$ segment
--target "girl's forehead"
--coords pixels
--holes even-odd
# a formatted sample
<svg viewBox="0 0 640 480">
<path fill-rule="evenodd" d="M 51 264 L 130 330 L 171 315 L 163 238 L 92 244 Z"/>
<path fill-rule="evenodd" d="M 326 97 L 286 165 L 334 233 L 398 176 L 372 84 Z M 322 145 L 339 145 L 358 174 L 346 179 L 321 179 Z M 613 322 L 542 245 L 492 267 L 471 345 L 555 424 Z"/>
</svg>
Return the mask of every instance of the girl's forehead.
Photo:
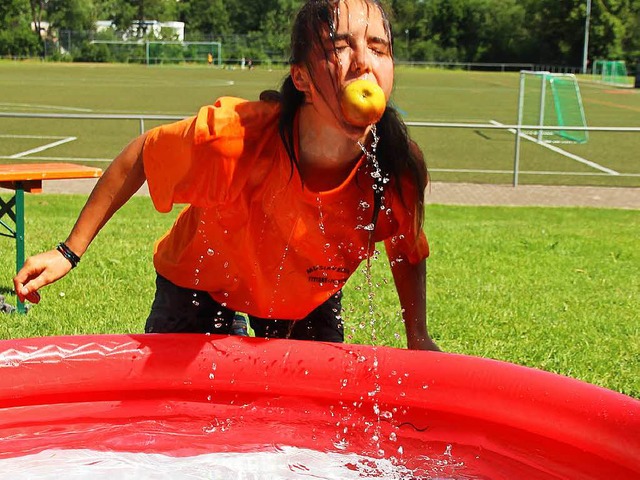
<svg viewBox="0 0 640 480">
<path fill-rule="evenodd" d="M 335 2 L 334 17 L 334 21 L 337 33 L 354 33 L 365 30 L 369 31 L 374 30 L 381 34 L 385 32 L 385 28 L 382 14 L 378 6 L 365 0 L 340 0 Z"/>
</svg>

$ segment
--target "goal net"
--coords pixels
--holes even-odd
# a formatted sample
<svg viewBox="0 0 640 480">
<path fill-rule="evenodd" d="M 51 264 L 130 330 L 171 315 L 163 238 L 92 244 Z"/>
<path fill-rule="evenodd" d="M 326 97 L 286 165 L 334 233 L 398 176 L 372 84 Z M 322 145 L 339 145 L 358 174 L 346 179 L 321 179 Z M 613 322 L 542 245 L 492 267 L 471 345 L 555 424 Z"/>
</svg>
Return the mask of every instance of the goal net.
<svg viewBox="0 0 640 480">
<path fill-rule="evenodd" d="M 207 64 L 222 66 L 222 54 L 221 43 L 217 42 L 179 42 L 157 41 L 150 41 L 148 44 L 147 64 L 166 63 L 192 63 Z"/>
<path fill-rule="evenodd" d="M 587 143 L 589 133 L 585 130 L 568 130 L 561 127 L 587 127 L 581 95 L 576 77 L 572 74 L 566 74 L 543 72 L 521 71 L 518 111 L 518 124 L 531 127 L 521 130 L 526 134 L 535 136 L 539 142 L 556 143 Z M 543 129 L 535 127 L 550 127 Z"/>
<path fill-rule="evenodd" d="M 132 41 L 95 40 L 90 43 L 98 45 L 105 50 L 108 60 L 126 63 L 144 63 L 148 65 L 152 64 L 173 63 L 191 63 L 208 64 L 222 66 L 222 47 L 220 42 L 190 42 L 168 41 L 154 41 L 148 40 Z"/>
<path fill-rule="evenodd" d="M 623 61 L 601 60 L 595 60 L 593 64 L 592 73 L 592 78 L 596 81 L 603 83 L 614 85 L 628 85 L 628 74 L 625 62 Z"/>
</svg>

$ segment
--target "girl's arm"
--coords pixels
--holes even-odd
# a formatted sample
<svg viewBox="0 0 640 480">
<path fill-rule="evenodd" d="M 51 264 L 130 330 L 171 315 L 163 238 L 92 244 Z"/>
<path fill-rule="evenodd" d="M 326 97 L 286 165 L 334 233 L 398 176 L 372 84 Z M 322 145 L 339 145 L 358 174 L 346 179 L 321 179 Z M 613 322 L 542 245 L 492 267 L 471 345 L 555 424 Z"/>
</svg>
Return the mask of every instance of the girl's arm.
<svg viewBox="0 0 640 480">
<path fill-rule="evenodd" d="M 146 135 L 143 134 L 131 142 L 113 161 L 96 184 L 65 243 L 77 256 L 81 256 L 101 229 L 118 209 L 141 187 L 145 180 L 142 158 L 142 149 Z M 20 301 L 29 300 L 36 303 L 39 299 L 36 293 L 40 288 L 56 281 L 71 271 L 71 263 L 56 249 L 28 258 L 24 265 L 14 278 L 14 287 Z"/>
<path fill-rule="evenodd" d="M 402 309 L 406 332 L 408 348 L 418 350 L 428 350 L 441 351 L 428 334 L 426 319 L 426 259 L 413 266 L 393 245 L 392 242 L 388 241 L 384 243 L 390 260 L 391 269 Z"/>
</svg>

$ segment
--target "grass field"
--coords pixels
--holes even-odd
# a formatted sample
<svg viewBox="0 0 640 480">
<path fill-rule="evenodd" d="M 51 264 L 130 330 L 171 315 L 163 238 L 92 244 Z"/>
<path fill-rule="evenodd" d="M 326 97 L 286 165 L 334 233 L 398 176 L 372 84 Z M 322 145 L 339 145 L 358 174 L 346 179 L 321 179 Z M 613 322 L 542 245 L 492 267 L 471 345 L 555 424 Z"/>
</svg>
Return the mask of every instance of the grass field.
<svg viewBox="0 0 640 480">
<path fill-rule="evenodd" d="M 432 205 L 427 208 L 426 228 L 433 254 L 429 261 L 429 318 L 431 332 L 445 350 L 505 360 L 575 377 L 640 398 L 640 330 L 637 313 L 640 309 L 640 223 L 637 211 L 561 208 L 460 207 Z M 262 89 L 277 87 L 285 71 L 224 71 L 198 67 L 147 67 L 118 65 L 78 65 L 0 62 L 0 111 L 24 112 L 165 114 L 187 116 L 222 94 L 255 98 Z M 147 198 L 134 198 L 106 227 L 73 273 L 43 292 L 43 302 L 25 315 L 2 316 L 0 338 L 69 334 L 141 332 L 153 293 L 152 242 L 170 226 L 176 214 L 158 215 Z M 515 122 L 518 76 L 514 74 L 408 70 L 400 69 L 393 101 L 409 120 L 485 123 L 492 120 L 507 124 Z M 71 161 L 104 167 L 139 130 L 135 121 L 0 118 L 0 163 L 51 160 Z M 566 145 L 562 148 L 628 175 L 593 175 L 593 169 L 533 144 L 523 144 L 522 170 L 557 173 L 522 175 L 521 183 L 640 186 L 640 134 L 594 133 L 587 145 Z M 512 176 L 494 171 L 512 168 L 513 135 L 507 132 L 416 128 L 412 131 L 425 149 L 434 180 L 508 183 Z M 349 342 L 403 346 L 405 342 L 396 296 L 384 256 L 373 264 L 373 292 L 364 274 L 357 273 L 347 286 L 344 312 Z M 27 195 L 27 255 L 50 248 L 66 236 L 86 198 L 74 195 Z M 640 96 L 636 90 L 618 90 L 583 83 L 582 87 L 589 124 L 601 126 L 640 126 Z M 0 239 L 0 292 L 15 304 L 10 282 L 16 266 L 10 239 Z M 36 148 L 72 137 L 77 139 L 35 152 Z M 373 319 L 369 312 L 369 296 L 375 304 Z"/>
<path fill-rule="evenodd" d="M 636 211 L 569 208 L 456 207 L 432 205 L 427 208 L 426 228 L 433 252 L 429 262 L 429 324 L 432 335 L 446 351 L 496 358 L 572 376 L 640 398 L 640 327 L 638 321 L 640 281 L 640 225 Z M 154 274 L 151 260 L 153 242 L 169 227 L 177 211 L 163 216 L 154 211 L 149 198 L 135 197 L 118 213 L 99 235 L 77 269 L 57 283 L 42 290 L 43 301 L 26 315 L 0 315 L 0 338 L 99 333 L 141 333 L 154 292 Z M 344 315 L 348 342 L 402 347 L 406 346 L 398 302 L 385 255 L 372 262 L 371 292 L 365 271 L 356 272 L 345 288 Z M 66 236 L 86 198 L 76 195 L 27 195 L 27 243 L 29 253 L 44 251 Z M 0 293 L 15 305 L 10 282 L 16 265 L 9 239 L 0 239 Z M 370 295 L 374 314 L 369 313 Z"/>
<path fill-rule="evenodd" d="M 278 88 L 286 70 L 222 70 L 200 66 L 95 65 L 0 62 L 0 112 L 157 114 L 186 116 L 195 113 L 200 106 L 212 102 L 220 95 L 233 95 L 255 99 L 263 89 Z M 408 120 L 415 121 L 512 124 L 516 122 L 519 78 L 517 73 L 496 73 L 398 68 L 393 102 Z M 0 118 L 0 162 L 31 161 L 64 159 L 105 166 L 139 130 L 139 122 L 131 120 L 81 120 Z M 640 133 L 591 132 L 589 143 L 558 145 L 566 154 L 551 151 L 531 142 L 523 141 L 520 167 L 522 184 L 640 186 Z M 492 183 L 509 183 L 512 179 L 514 148 L 514 135 L 506 130 L 434 128 L 412 127 L 412 134 L 424 148 L 434 181 L 462 181 Z M 581 87 L 588 125 L 601 127 L 640 127 L 640 90 L 615 88 L 584 82 Z M 75 138 L 59 145 L 37 151 L 32 150 L 71 138 Z M 155 124 L 147 120 L 145 126 L 149 128 Z M 606 168 L 619 174 L 606 173 Z"/>
</svg>

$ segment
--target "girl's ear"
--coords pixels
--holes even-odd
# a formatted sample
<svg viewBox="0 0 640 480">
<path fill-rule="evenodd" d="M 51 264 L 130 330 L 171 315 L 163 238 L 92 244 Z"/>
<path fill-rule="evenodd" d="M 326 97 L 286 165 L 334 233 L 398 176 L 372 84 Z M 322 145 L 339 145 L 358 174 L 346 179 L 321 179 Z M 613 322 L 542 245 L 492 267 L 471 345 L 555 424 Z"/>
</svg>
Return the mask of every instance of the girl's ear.
<svg viewBox="0 0 640 480">
<path fill-rule="evenodd" d="M 309 74 L 306 68 L 299 65 L 292 65 L 290 71 L 292 80 L 297 90 L 301 92 L 306 94 L 310 93 L 310 81 Z"/>
</svg>

